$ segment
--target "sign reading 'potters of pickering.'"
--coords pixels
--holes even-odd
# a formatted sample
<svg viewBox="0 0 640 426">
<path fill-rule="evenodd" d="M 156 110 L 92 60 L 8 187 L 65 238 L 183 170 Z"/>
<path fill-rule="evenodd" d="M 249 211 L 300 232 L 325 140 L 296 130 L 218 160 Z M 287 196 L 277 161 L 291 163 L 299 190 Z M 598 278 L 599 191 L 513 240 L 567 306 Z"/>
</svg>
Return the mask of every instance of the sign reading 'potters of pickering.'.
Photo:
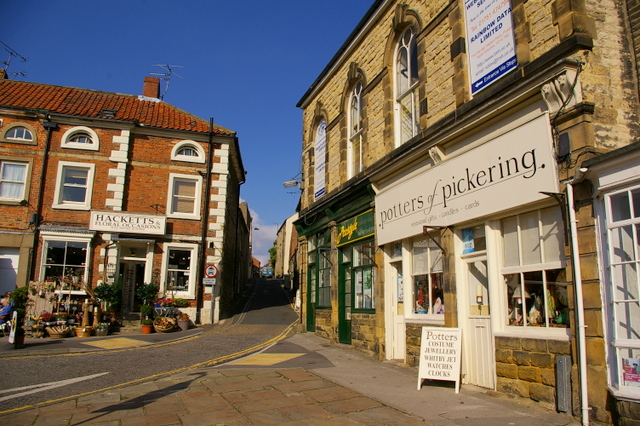
<svg viewBox="0 0 640 426">
<path fill-rule="evenodd" d="M 373 210 L 369 210 L 357 216 L 342 222 L 338 225 L 338 232 L 336 245 L 339 246 L 359 240 L 373 235 L 375 231 L 375 218 Z"/>
<path fill-rule="evenodd" d="M 544 114 L 475 148 L 434 167 L 428 167 L 411 178 L 397 183 L 391 182 L 376 195 L 375 201 L 377 246 L 422 234 L 423 226 L 445 227 L 548 198 L 543 192 L 558 192 L 558 183 L 548 116 Z"/>
<path fill-rule="evenodd" d="M 429 327 L 422 327 L 421 346 L 419 364 L 419 369 L 418 390 L 420 390 L 423 379 L 455 381 L 455 393 L 459 393 L 461 354 L 461 330 L 457 328 Z"/>
<path fill-rule="evenodd" d="M 92 211 L 89 226 L 89 230 L 123 233 L 161 235 L 165 234 L 166 224 L 166 220 L 165 216 L 137 213 L 116 212 L 114 211 L 106 212 Z"/>
</svg>

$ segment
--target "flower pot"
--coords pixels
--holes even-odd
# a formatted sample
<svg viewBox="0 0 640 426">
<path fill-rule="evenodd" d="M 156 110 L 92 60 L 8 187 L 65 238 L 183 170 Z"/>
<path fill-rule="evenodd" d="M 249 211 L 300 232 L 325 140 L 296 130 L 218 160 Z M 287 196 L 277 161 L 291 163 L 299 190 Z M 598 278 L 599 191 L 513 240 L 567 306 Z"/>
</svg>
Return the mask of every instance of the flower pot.
<svg viewBox="0 0 640 426">
<path fill-rule="evenodd" d="M 95 329 L 95 335 L 98 336 L 107 336 L 109 330 L 107 329 Z"/>
<path fill-rule="evenodd" d="M 177 323 L 179 328 L 183 331 L 188 330 L 189 328 L 189 320 L 178 320 Z"/>
<path fill-rule="evenodd" d="M 141 327 L 142 331 L 142 334 L 150 334 L 152 333 L 154 328 L 153 325 L 142 325 Z"/>
<path fill-rule="evenodd" d="M 83 338 L 89 337 L 91 336 L 92 328 L 93 327 L 77 327 L 75 331 L 77 337 L 85 337 Z"/>
</svg>

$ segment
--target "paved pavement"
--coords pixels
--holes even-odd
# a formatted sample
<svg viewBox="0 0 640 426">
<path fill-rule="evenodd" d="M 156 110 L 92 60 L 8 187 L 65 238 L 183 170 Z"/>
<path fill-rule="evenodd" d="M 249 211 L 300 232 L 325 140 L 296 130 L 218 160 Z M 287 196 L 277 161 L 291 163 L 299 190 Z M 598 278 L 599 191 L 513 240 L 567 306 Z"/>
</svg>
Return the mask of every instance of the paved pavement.
<svg viewBox="0 0 640 426">
<path fill-rule="evenodd" d="M 448 382 L 427 382 L 417 391 L 417 369 L 386 362 L 378 362 L 358 352 L 349 346 L 332 344 L 310 333 L 293 334 L 257 353 L 218 365 L 196 368 L 135 383 L 10 412 L 0 412 L 0 422 L 12 425 L 245 425 L 293 424 L 298 425 L 489 425 L 493 426 L 508 425 L 544 426 L 549 425 L 580 425 L 576 420 L 566 415 L 545 410 L 531 401 L 512 398 L 479 388 L 463 385 L 458 395 Z M 111 349 L 119 344 L 136 345 L 160 344 L 174 339 L 187 338 L 204 330 L 199 328 L 183 332 L 164 334 L 113 336 L 102 338 L 66 338 L 42 348 L 47 338 L 39 344 L 27 338 L 27 347 L 15 350 L 6 343 L 0 344 L 0 357 L 36 355 L 55 351 L 59 353 Z"/>
</svg>

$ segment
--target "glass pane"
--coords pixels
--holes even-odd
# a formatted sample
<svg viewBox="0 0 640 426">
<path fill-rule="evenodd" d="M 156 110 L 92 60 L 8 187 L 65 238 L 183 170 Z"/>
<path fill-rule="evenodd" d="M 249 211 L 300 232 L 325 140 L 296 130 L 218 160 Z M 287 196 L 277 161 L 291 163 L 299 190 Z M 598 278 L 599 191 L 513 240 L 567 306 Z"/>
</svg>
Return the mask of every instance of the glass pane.
<svg viewBox="0 0 640 426">
<path fill-rule="evenodd" d="M 69 202 L 84 203 L 85 199 L 86 189 L 81 187 L 63 187 L 62 200 L 64 202 Z"/>
<path fill-rule="evenodd" d="M 86 186 L 87 180 L 88 170 L 83 168 L 64 167 L 63 180 L 65 184 Z"/>
<path fill-rule="evenodd" d="M 621 302 L 615 304 L 617 325 L 616 323 L 617 337 L 619 339 L 629 339 L 636 340 L 640 339 L 640 307 L 638 302 Z"/>
<path fill-rule="evenodd" d="M 400 47 L 398 52 L 397 63 L 397 92 L 399 96 L 404 93 L 409 89 L 408 74 L 408 53 L 406 47 Z"/>
<path fill-rule="evenodd" d="M 612 217 L 614 222 L 617 221 L 630 219 L 631 215 L 628 192 L 623 192 L 611 196 L 610 199 Z"/>
<path fill-rule="evenodd" d="M 175 250 L 171 249 L 169 255 L 169 269 L 190 270 L 191 250 Z"/>
<path fill-rule="evenodd" d="M 526 325 L 533 326 L 545 326 L 545 319 L 543 315 L 544 290 L 543 273 L 542 271 L 533 271 L 522 274 L 524 281 L 524 287 L 525 291 L 524 295 L 523 306 L 525 309 L 523 314 L 527 320 Z"/>
<path fill-rule="evenodd" d="M 611 259 L 613 263 L 628 262 L 634 260 L 633 235 L 632 236 L 633 229 L 631 225 L 612 229 L 610 231 L 612 248 L 611 253 Z"/>
<path fill-rule="evenodd" d="M 26 165 L 18 164 L 7 163 L 2 163 L 2 181 L 24 182 L 25 178 Z"/>
<path fill-rule="evenodd" d="M 414 242 L 413 247 L 413 274 L 425 274 L 429 272 L 428 267 L 428 241 L 424 240 Z"/>
<path fill-rule="evenodd" d="M 413 277 L 414 282 L 413 289 L 413 297 L 415 302 L 414 309 L 414 313 L 421 314 L 427 314 L 429 309 L 429 291 L 427 275 L 417 275 Z"/>
<path fill-rule="evenodd" d="M 354 280 L 355 278 L 354 286 L 355 304 L 354 308 L 359 309 L 364 308 L 363 280 L 363 270 L 356 270 L 354 274 Z"/>
<path fill-rule="evenodd" d="M 547 288 L 544 300 L 544 307 L 543 316 L 548 318 L 549 327 L 569 327 L 569 297 L 567 288 L 566 269 L 560 269 L 558 270 L 551 270 L 546 272 L 546 284 Z"/>
<path fill-rule="evenodd" d="M 196 181 L 189 181 L 177 179 L 174 182 L 174 195 L 185 197 L 195 197 L 196 187 Z"/>
<path fill-rule="evenodd" d="M 431 303 L 432 308 L 431 313 L 434 314 L 444 314 L 444 308 L 443 288 L 442 284 L 443 278 L 443 273 L 430 273 L 431 285 Z"/>
<path fill-rule="evenodd" d="M 53 264 L 57 264 L 61 265 L 64 264 L 65 252 L 65 242 L 61 241 L 47 241 L 47 249 L 46 253 L 47 257 L 45 263 L 50 265 Z"/>
<path fill-rule="evenodd" d="M 64 275 L 63 272 L 63 266 L 46 266 L 44 272 L 44 276 L 43 280 L 46 281 L 54 281 L 58 279 Z"/>
<path fill-rule="evenodd" d="M 173 207 L 172 209 L 174 213 L 188 213 L 186 214 L 194 213 L 195 201 L 192 199 L 188 199 L 174 198 Z"/>
<path fill-rule="evenodd" d="M 400 123 L 401 141 L 404 142 L 410 139 L 414 134 L 414 130 L 417 126 L 415 125 L 416 117 L 414 117 L 414 98 L 412 93 L 408 93 L 410 94 L 406 96 L 399 101 L 400 115 Z"/>
<path fill-rule="evenodd" d="M 485 261 L 468 262 L 468 272 L 467 276 L 469 295 L 469 300 L 471 305 L 485 305 L 489 306 L 488 280 L 487 269 L 487 262 Z M 488 310 L 483 310 L 481 314 L 489 314 Z"/>
<path fill-rule="evenodd" d="M 564 253 L 563 230 L 561 212 L 560 208 L 549 208 L 541 210 L 542 230 L 542 240 L 544 247 L 544 262 L 551 262 L 565 259 L 564 258 Z"/>
<path fill-rule="evenodd" d="M 636 388 L 640 388 L 640 349 L 619 349 L 618 352 L 622 371 L 620 383 L 625 386 Z"/>
<path fill-rule="evenodd" d="M 442 253 L 440 249 L 434 242 L 430 242 L 429 251 L 430 258 L 431 264 L 430 272 L 441 272 L 443 267 L 442 264 Z"/>
<path fill-rule="evenodd" d="M 632 191 L 633 208 L 634 216 L 635 218 L 640 217 L 640 189 L 636 189 Z"/>
<path fill-rule="evenodd" d="M 186 291 L 188 288 L 189 276 L 183 271 L 168 271 L 168 289 L 175 291 Z"/>
<path fill-rule="evenodd" d="M 503 241 L 504 246 L 503 248 L 505 264 L 506 267 L 518 266 L 520 265 L 519 254 L 519 248 L 517 230 L 517 216 L 507 218 L 502 221 Z"/>
<path fill-rule="evenodd" d="M 87 242 L 72 242 L 67 242 L 66 262 L 65 262 L 67 266 L 84 266 L 86 261 L 87 247 Z"/>
<path fill-rule="evenodd" d="M 523 292 L 520 274 L 508 274 L 504 276 L 504 280 L 507 287 L 507 303 L 508 311 L 507 324 L 514 326 L 523 326 L 523 314 L 526 308 L 523 304 L 524 297 L 522 296 Z"/>
<path fill-rule="evenodd" d="M 614 287 L 614 292 L 613 296 L 615 301 L 638 300 L 638 289 L 636 265 L 634 264 L 623 264 L 621 265 L 612 265 L 612 276 Z"/>
<path fill-rule="evenodd" d="M 525 265 L 536 264 L 541 262 L 540 233 L 538 225 L 538 211 L 530 212 L 519 216 L 521 244 L 522 250 L 522 264 Z"/>
<path fill-rule="evenodd" d="M 18 183 L 0 182 L 0 197 L 4 198 L 19 199 L 23 198 L 24 190 L 24 184 Z"/>
</svg>

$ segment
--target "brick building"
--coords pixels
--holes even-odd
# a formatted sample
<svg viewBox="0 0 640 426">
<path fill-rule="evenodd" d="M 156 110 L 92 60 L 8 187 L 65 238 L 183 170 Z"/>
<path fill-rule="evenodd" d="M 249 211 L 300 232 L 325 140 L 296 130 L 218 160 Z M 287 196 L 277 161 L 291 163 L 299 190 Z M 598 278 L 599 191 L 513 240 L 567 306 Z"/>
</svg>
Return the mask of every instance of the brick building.
<svg viewBox="0 0 640 426">
<path fill-rule="evenodd" d="M 144 283 L 157 283 L 162 295 L 190 300 L 187 311 L 195 322 L 208 323 L 217 321 L 224 306 L 231 303 L 249 277 L 250 259 L 247 221 L 239 208 L 239 192 L 245 176 L 237 138 L 234 132 L 194 116 L 159 99 L 159 79 L 146 77 L 142 96 L 137 96 L 0 79 L 0 214 L 4 219 L 0 224 L 0 260 L 4 271 L 0 285 L 2 292 L 31 283 L 72 304 L 85 299 L 85 292 L 76 286 L 61 290 L 69 278 L 94 287 L 102 282 L 113 284 L 122 290 L 121 312 L 137 312 L 141 302 L 135 295 L 136 287 Z M 203 285 L 204 265 L 215 264 L 219 271 L 216 286 Z"/>
<path fill-rule="evenodd" d="M 303 112 L 302 193 L 297 229 L 300 235 L 299 258 L 305 330 L 353 346 L 377 358 L 401 360 L 420 368 L 423 329 L 462 330 L 461 378 L 466 383 L 529 398 L 587 421 L 624 423 L 640 419 L 640 320 L 637 233 L 640 194 L 638 174 L 638 90 L 635 3 L 578 1 L 413 1 L 377 0 L 298 103 Z"/>
</svg>

